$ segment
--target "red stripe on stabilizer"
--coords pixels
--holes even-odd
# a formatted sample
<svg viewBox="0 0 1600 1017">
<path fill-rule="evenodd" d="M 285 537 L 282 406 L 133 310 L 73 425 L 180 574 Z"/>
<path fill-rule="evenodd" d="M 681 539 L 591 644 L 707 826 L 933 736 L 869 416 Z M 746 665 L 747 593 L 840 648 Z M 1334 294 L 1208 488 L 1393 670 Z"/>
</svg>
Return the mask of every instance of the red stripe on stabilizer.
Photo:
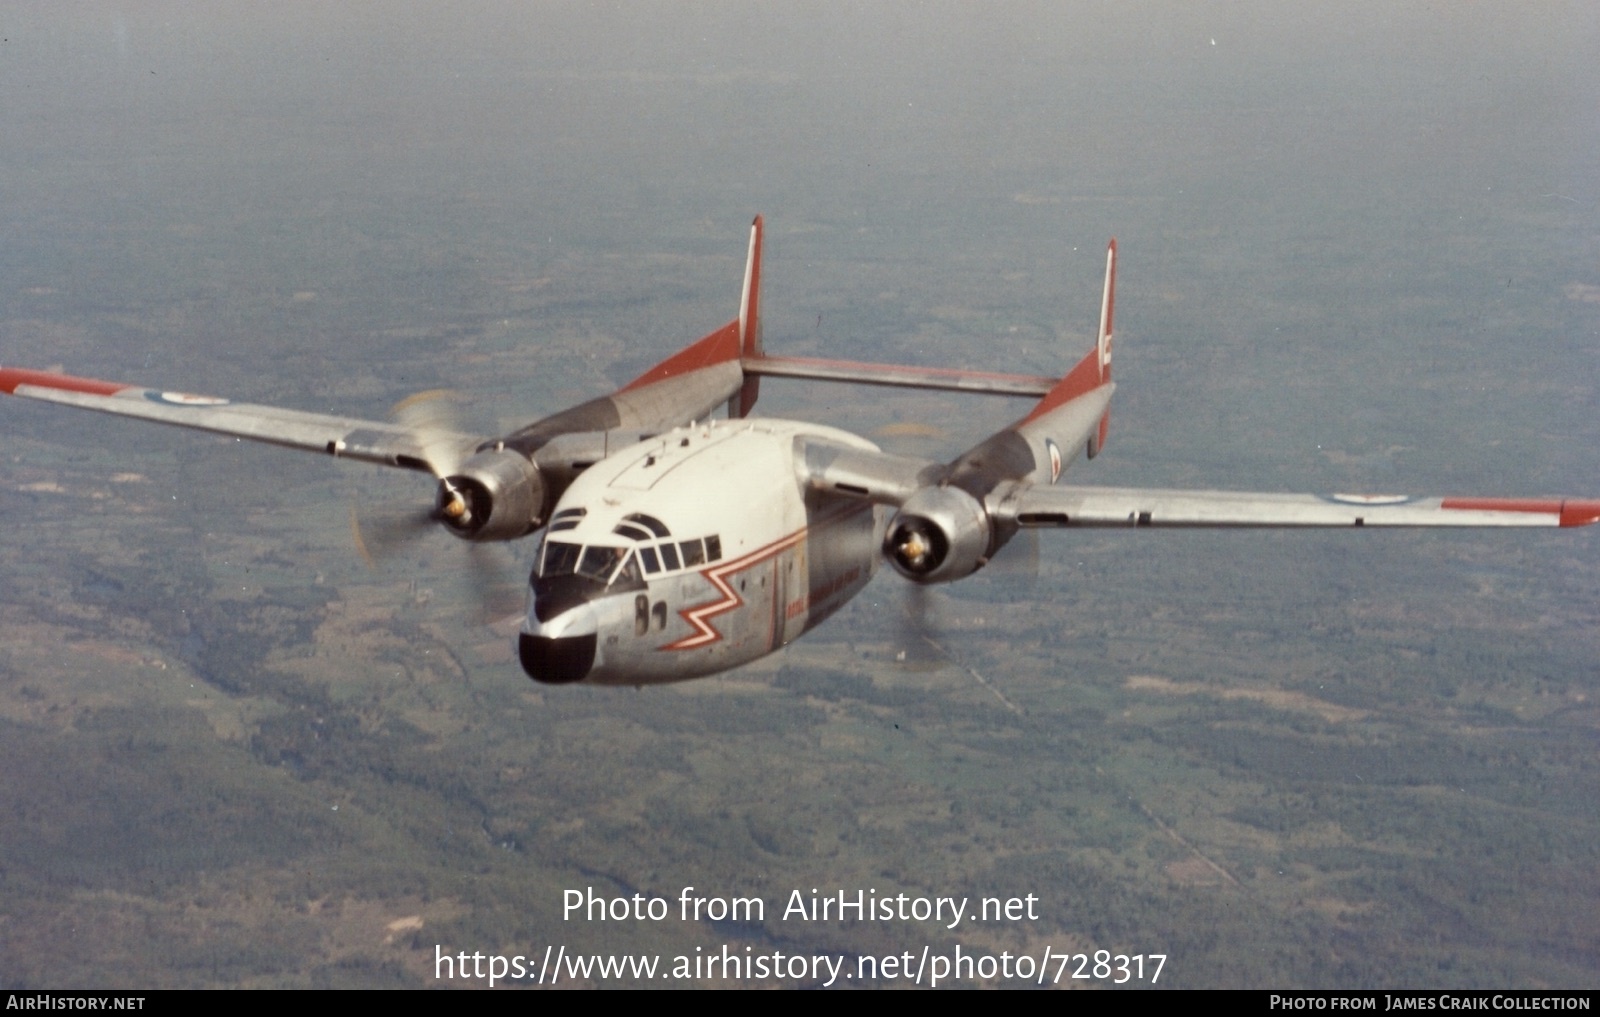
<svg viewBox="0 0 1600 1017">
<path fill-rule="evenodd" d="M 1101 384 L 1099 351 L 1097 347 L 1082 359 L 1032 410 L 1019 424 L 1026 424 L 1058 408 L 1068 402 L 1095 389 Z"/>
<path fill-rule="evenodd" d="M 741 357 L 739 320 L 734 320 L 690 346 L 656 365 L 619 390 L 625 392 L 729 361 L 738 362 Z"/>
<path fill-rule="evenodd" d="M 26 385 L 94 395 L 110 396 L 133 386 L 53 373 L 12 368 L 0 370 L 0 391 L 14 395 L 18 387 Z"/>
</svg>

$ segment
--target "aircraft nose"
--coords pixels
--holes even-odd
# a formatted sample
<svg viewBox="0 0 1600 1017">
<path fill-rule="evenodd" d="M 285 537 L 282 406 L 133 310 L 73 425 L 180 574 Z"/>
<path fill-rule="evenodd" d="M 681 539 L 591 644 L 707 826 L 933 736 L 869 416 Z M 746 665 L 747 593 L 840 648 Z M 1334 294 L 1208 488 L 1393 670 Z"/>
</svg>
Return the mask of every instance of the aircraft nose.
<svg viewBox="0 0 1600 1017">
<path fill-rule="evenodd" d="M 522 632 L 519 636 L 519 658 L 524 671 L 535 681 L 550 684 L 565 684 L 581 681 L 588 673 L 594 662 L 597 635 L 593 632 L 583 635 L 551 637 Z"/>
<path fill-rule="evenodd" d="M 597 647 L 598 619 L 592 605 L 580 601 L 553 612 L 532 610 L 524 621 L 518 643 L 519 658 L 524 671 L 535 681 L 550 684 L 567 684 L 583 680 L 594 667 Z"/>
</svg>

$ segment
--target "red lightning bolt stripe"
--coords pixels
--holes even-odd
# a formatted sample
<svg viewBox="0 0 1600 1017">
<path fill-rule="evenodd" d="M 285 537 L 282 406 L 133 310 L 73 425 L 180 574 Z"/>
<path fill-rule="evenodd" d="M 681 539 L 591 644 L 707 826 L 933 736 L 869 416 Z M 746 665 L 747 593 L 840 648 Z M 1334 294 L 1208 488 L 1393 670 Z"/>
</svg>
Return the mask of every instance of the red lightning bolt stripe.
<svg viewBox="0 0 1600 1017">
<path fill-rule="evenodd" d="M 701 647 L 721 641 L 724 637 L 709 621 L 746 603 L 727 581 L 729 576 L 764 562 L 803 542 L 812 528 L 803 528 L 740 558 L 721 563 L 704 570 L 700 573 L 720 594 L 719 598 L 678 611 L 680 615 L 695 631 L 688 636 L 658 648 L 662 650 L 683 650 Z M 822 522 L 816 529 L 822 529 L 872 508 L 868 503 L 853 504 L 847 511 Z"/>
<path fill-rule="evenodd" d="M 684 638 L 659 648 L 663 650 L 677 650 L 690 649 L 715 643 L 723 638 L 720 632 L 708 623 L 710 619 L 738 608 L 745 602 L 725 579 L 732 574 L 768 560 L 803 541 L 809 531 L 802 529 L 743 557 L 714 566 L 700 573 L 722 595 L 717 599 L 678 611 L 680 616 L 697 631 Z"/>
</svg>

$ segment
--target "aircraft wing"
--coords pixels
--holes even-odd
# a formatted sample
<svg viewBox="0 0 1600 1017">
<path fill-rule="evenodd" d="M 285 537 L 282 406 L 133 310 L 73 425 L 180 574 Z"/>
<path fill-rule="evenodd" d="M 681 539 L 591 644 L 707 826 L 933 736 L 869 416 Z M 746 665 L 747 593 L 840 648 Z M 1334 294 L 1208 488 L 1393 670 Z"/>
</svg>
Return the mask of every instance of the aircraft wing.
<svg viewBox="0 0 1600 1017">
<path fill-rule="evenodd" d="M 1295 494 L 1255 492 L 1033 485 L 1002 485 L 985 500 L 992 516 L 1027 528 L 1148 526 L 1157 527 L 1497 527 L 1580 526 L 1600 522 L 1600 500 L 1565 498 L 1433 497 L 1390 494 Z M 939 484 L 948 467 L 927 461 L 806 438 L 799 461 L 810 487 L 890 505 L 901 505 L 920 489 Z"/>
<path fill-rule="evenodd" d="M 1332 494 L 1325 495 L 1062 486 L 1023 486 L 999 497 L 998 513 L 1024 527 L 1102 527 L 1125 526 L 1188 527 L 1342 527 L 1383 526 L 1413 527 L 1580 526 L 1600 522 L 1600 500 L 1461 497 L 1418 497 L 1399 495 Z"/>
<path fill-rule="evenodd" d="M 428 449 L 411 429 L 394 424 L 259 405 L 232 402 L 226 399 L 16 368 L 0 368 L 0 391 L 7 394 L 206 431 L 276 445 L 384 465 L 429 472 L 427 461 L 442 441 L 466 454 L 484 439 L 454 433 L 430 434 Z"/>
<path fill-rule="evenodd" d="M 811 489 L 867 500 L 877 504 L 900 505 L 921 488 L 937 483 L 944 468 L 931 461 L 895 455 L 868 448 L 849 446 L 811 436 L 797 439 L 797 464 Z"/>
</svg>

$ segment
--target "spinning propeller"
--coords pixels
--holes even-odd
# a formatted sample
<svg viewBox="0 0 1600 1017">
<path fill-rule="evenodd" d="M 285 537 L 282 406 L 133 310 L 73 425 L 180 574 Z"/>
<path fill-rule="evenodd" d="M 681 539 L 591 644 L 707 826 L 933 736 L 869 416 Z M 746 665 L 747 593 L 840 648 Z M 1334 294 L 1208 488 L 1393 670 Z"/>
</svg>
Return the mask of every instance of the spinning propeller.
<svg viewBox="0 0 1600 1017">
<path fill-rule="evenodd" d="M 439 483 L 433 519 L 458 530 L 470 526 L 472 513 L 469 500 L 452 480 L 465 461 L 454 406 L 458 396 L 450 390 L 436 389 L 417 393 L 404 399 L 393 408 L 391 415 L 395 422 L 411 432 L 421 453 L 422 460 Z"/>
<path fill-rule="evenodd" d="M 460 475 L 469 446 L 456 422 L 457 395 L 450 390 L 438 389 L 416 393 L 399 402 L 390 413 L 393 420 L 410 432 L 423 462 L 438 483 L 432 508 L 363 508 L 357 500 L 351 506 L 352 535 L 357 550 L 370 568 L 400 552 L 440 524 L 458 536 L 471 538 L 477 518 L 475 493 Z M 526 586 L 515 561 L 485 544 L 469 543 L 470 584 L 485 623 L 522 611 Z"/>
<path fill-rule="evenodd" d="M 904 600 L 903 610 L 894 614 L 892 637 L 898 662 L 914 670 L 923 671 L 936 669 L 944 664 L 947 656 L 942 645 L 936 639 L 938 628 L 936 620 L 930 617 L 933 608 L 931 591 L 928 586 L 916 583 L 899 583 Z"/>
</svg>

